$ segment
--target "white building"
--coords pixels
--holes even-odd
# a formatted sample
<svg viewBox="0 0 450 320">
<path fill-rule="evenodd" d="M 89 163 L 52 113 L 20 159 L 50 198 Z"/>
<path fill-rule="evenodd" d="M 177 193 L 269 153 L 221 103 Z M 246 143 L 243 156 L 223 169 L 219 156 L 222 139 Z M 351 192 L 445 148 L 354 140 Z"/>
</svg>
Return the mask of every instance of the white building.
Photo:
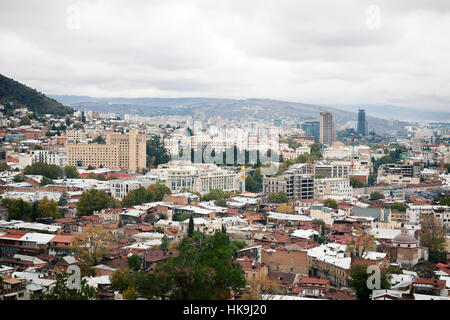
<svg viewBox="0 0 450 320">
<path fill-rule="evenodd" d="M 353 189 L 350 185 L 350 180 L 347 178 L 325 178 L 323 179 L 315 179 L 315 192 L 316 198 L 323 199 L 327 198 L 330 196 L 342 196 L 346 198 L 351 198 L 353 195 Z"/>
</svg>

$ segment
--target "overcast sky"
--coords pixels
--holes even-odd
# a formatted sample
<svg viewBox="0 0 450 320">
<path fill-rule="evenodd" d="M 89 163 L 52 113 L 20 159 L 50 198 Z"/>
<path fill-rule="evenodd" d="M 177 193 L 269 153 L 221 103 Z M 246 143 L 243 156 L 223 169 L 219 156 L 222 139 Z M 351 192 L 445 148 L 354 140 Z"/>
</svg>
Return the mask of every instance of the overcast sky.
<svg viewBox="0 0 450 320">
<path fill-rule="evenodd" d="M 450 111 L 450 0 L 372 0 L 324 1 L 206 0 L 202 1 L 180 0 L 85 1 L 1 0 L 0 5 L 0 73 L 18 80 L 47 94 L 87 95 L 97 97 L 208 97 L 231 98 L 269 98 L 318 104 L 388 104 Z"/>
</svg>

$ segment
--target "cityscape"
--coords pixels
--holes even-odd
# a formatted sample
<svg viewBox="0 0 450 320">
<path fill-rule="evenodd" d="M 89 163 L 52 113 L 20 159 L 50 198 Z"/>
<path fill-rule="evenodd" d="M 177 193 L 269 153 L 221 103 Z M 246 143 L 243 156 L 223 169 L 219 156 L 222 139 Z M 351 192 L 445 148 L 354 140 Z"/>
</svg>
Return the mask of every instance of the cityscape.
<svg viewBox="0 0 450 320">
<path fill-rule="evenodd" d="M 215 300 L 268 302 L 286 300 L 296 303 L 320 300 L 450 300 L 450 123 L 449 76 L 439 72 L 430 91 L 425 83 L 421 89 L 409 79 L 410 91 L 394 82 L 374 88 L 376 95 L 362 90 L 357 94 L 337 82 L 317 95 L 307 84 L 304 101 L 300 77 L 296 87 L 264 88 L 256 72 L 245 75 L 234 70 L 237 78 L 252 77 L 261 91 L 245 91 L 247 79 L 236 79 L 236 85 L 223 90 L 221 74 L 207 86 L 189 77 L 183 79 L 182 73 L 199 62 L 193 58 L 191 66 L 178 65 L 176 47 L 169 46 L 161 66 L 167 63 L 183 89 L 162 89 L 177 87 L 160 72 L 161 86 L 141 92 L 140 83 L 126 91 L 129 84 L 141 81 L 131 69 L 148 67 L 137 53 L 123 61 L 120 77 L 114 84 L 95 84 L 111 74 L 85 56 L 87 67 L 76 56 L 71 63 L 80 67 L 77 76 L 59 66 L 60 58 L 55 52 L 53 72 L 40 73 L 41 67 L 24 72 L 22 57 L 0 59 L 0 183 L 0 300 Z M 114 13 L 122 4 L 99 1 L 78 5 L 49 3 L 43 6 L 68 20 L 69 32 L 90 32 L 92 15 L 100 8 Z M 397 11 L 381 0 L 377 6 L 362 10 L 363 16 L 387 12 L 381 27 L 363 32 L 382 32 Z M 220 19 L 210 6 L 187 0 L 192 5 L 179 9 L 215 26 L 205 12 Z M 186 305 L 184 315 L 215 315 L 223 310 L 194 307 L 195 303 Z M 420 26 L 425 23 L 436 6 L 412 8 Z M 153 5 L 162 22 L 166 16 L 165 5 L 177 7 L 178 2 Z M 0 22 L 0 44 L 6 42 L 9 28 Z M 449 27 L 450 7 L 443 3 L 447 15 L 436 14 Z M 217 5 L 226 12 L 239 6 L 232 1 Z M 262 30 L 274 41 L 273 46 L 282 45 L 269 30 Z M 0 4 L 16 14 L 20 5 Z M 141 17 L 140 6 L 134 6 L 127 9 Z M 255 314 L 266 314 L 266 305 L 260 304 Z M 440 90 L 429 103 L 419 100 Z M 230 29 L 238 47 L 238 33 L 231 24 Z M 83 33 L 67 40 L 84 42 Z M 234 26 L 245 23 L 235 17 Z M 226 55 L 227 41 L 220 46 Z M 440 71 L 449 71 L 447 61 Z M 342 98 L 335 98 L 334 92 L 340 91 Z M 435 37 L 427 45 L 434 48 Z M 82 87 L 84 77 L 92 77 Z M 265 7 L 255 11 L 269 13 Z M 55 31 L 54 41 L 61 41 Z M 278 80 L 267 82 L 274 87 Z"/>
</svg>

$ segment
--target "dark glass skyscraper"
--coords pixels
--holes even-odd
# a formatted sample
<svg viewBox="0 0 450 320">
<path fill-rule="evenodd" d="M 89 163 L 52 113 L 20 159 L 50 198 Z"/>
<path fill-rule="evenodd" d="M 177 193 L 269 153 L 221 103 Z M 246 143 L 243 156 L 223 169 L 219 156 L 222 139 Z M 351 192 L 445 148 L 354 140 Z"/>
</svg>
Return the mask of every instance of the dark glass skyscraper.
<svg viewBox="0 0 450 320">
<path fill-rule="evenodd" d="M 357 130 L 357 134 L 360 136 L 368 136 L 368 121 L 367 123 L 365 111 L 364 109 L 359 109 L 358 113 Z"/>
<path fill-rule="evenodd" d="M 317 142 L 319 141 L 320 129 L 320 122 L 318 121 L 308 121 L 304 123 L 303 123 L 301 128 L 305 131 L 305 134 L 310 136 L 314 136 L 314 140 Z"/>
</svg>

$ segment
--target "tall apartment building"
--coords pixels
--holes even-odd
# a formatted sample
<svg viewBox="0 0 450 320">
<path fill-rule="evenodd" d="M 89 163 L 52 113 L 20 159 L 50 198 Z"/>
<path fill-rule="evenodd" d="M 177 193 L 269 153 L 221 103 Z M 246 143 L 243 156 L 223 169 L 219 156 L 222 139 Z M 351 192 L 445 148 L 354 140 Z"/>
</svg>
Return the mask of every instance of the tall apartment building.
<svg viewBox="0 0 450 320">
<path fill-rule="evenodd" d="M 316 164 L 314 167 L 314 174 L 317 176 L 321 176 L 325 178 L 348 178 L 351 173 L 352 165 L 351 161 L 334 161 L 329 163 L 321 164 Z"/>
<path fill-rule="evenodd" d="M 358 113 L 357 130 L 357 134 L 360 136 L 364 136 L 362 137 L 368 136 L 368 123 L 366 119 L 365 109 L 359 109 Z"/>
<path fill-rule="evenodd" d="M 139 172 L 146 168 L 146 144 L 145 135 L 138 134 L 137 130 L 133 129 L 128 134 L 114 133 L 106 133 L 106 144 L 65 144 L 68 165 L 77 166 L 86 166 L 114 168 L 120 168 L 132 171 Z"/>
<path fill-rule="evenodd" d="M 293 199 L 314 199 L 314 179 L 312 175 L 304 173 L 305 168 L 301 168 L 285 171 L 282 175 L 263 179 L 263 192 L 265 193 L 284 192 L 288 198 Z"/>
<path fill-rule="evenodd" d="M 333 121 L 333 117 L 331 113 L 327 112 L 321 112 L 320 115 L 320 142 L 321 144 L 332 145 L 337 140 L 335 127 Z"/>
</svg>

